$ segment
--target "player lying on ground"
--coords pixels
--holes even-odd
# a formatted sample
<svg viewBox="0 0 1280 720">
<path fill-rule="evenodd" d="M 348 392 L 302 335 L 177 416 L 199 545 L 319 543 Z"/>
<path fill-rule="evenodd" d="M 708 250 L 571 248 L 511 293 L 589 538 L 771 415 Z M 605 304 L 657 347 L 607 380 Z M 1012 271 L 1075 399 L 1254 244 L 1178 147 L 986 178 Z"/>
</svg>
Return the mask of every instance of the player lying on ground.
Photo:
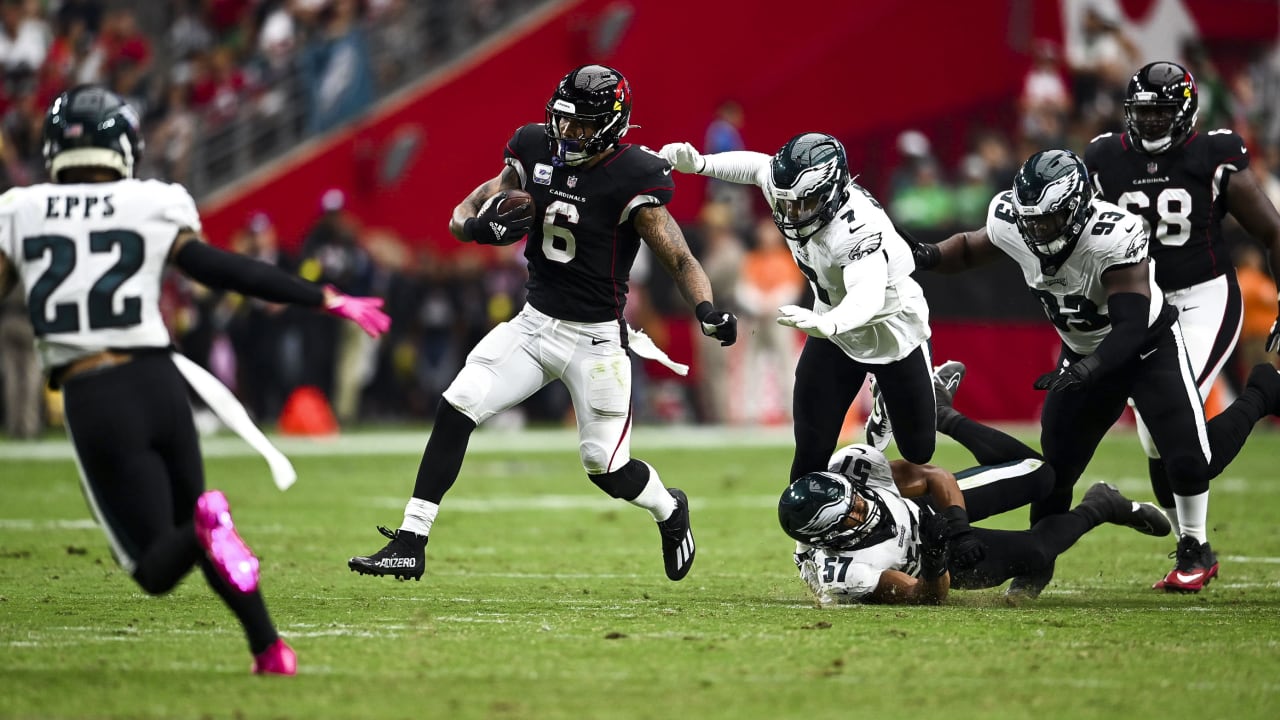
<svg viewBox="0 0 1280 720">
<path fill-rule="evenodd" d="M 967 418 L 949 406 L 963 365 L 948 361 L 935 372 L 940 431 L 953 437 L 973 453 L 981 465 L 953 474 L 940 467 L 889 460 L 870 445 L 850 445 L 833 455 L 827 472 L 810 473 L 792 483 L 779 500 L 779 520 L 785 532 L 798 542 L 795 562 L 820 604 L 860 603 L 937 604 L 945 600 L 950 588 L 977 589 L 997 586 L 1014 576 L 1047 567 L 1087 532 L 1105 522 L 1124 525 L 1157 537 L 1170 534 L 1169 520 L 1153 505 L 1133 503 L 1105 482 L 1093 485 L 1075 510 L 1047 517 L 1025 532 L 974 528 L 969 523 L 1029 503 L 1046 495 L 1054 488 L 1053 472 L 1038 453 L 1012 437 Z"/>
</svg>

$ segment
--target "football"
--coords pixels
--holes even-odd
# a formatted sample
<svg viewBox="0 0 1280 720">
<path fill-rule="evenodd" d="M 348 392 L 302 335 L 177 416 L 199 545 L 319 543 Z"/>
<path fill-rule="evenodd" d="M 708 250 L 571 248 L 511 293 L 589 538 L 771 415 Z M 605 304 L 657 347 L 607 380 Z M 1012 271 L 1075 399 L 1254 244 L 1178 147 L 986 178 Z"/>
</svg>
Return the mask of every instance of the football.
<svg viewBox="0 0 1280 720">
<path fill-rule="evenodd" d="M 535 210 L 533 198 L 529 193 L 521 189 L 506 190 L 506 197 L 499 202 L 497 209 L 499 217 L 508 222 L 532 218 Z"/>
</svg>

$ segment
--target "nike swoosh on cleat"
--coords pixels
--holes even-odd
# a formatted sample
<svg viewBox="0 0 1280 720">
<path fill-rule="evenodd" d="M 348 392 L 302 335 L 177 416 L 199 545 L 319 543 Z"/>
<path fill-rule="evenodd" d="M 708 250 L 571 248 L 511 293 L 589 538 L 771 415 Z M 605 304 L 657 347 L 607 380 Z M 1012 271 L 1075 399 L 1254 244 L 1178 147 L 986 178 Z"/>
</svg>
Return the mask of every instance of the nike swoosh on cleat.
<svg viewBox="0 0 1280 720">
<path fill-rule="evenodd" d="M 1180 572 L 1175 572 L 1175 579 L 1179 582 L 1189 584 L 1200 580 L 1204 574 L 1202 571 L 1188 574 Z"/>
</svg>

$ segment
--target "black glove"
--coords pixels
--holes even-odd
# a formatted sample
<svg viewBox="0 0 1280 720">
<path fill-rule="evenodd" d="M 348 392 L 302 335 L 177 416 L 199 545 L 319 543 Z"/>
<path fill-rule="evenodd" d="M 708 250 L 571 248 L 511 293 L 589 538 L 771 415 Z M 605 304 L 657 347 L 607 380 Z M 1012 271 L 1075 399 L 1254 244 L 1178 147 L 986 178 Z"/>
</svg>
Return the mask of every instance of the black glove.
<svg viewBox="0 0 1280 720">
<path fill-rule="evenodd" d="M 949 531 L 947 517 L 922 508 L 920 519 L 921 574 L 924 579 L 934 579 L 948 572 L 948 537 Z"/>
<path fill-rule="evenodd" d="M 522 205 L 501 214 L 498 209 L 508 194 L 505 190 L 497 193 L 488 199 L 481 207 L 477 217 L 468 219 L 464 224 L 463 234 L 475 243 L 501 246 L 510 245 L 526 235 L 532 227 L 534 216 Z"/>
<path fill-rule="evenodd" d="M 1093 355 L 1071 364 L 1069 366 L 1052 371 L 1041 376 L 1034 382 L 1034 388 L 1038 390 L 1046 390 L 1050 392 L 1073 391 L 1082 389 L 1091 384 L 1092 377 L 1100 364 L 1100 359 Z"/>
<path fill-rule="evenodd" d="M 948 529 L 948 539 L 950 543 L 950 559 L 953 566 L 960 569 L 973 567 L 985 557 L 985 545 L 973 534 L 966 510 L 957 505 L 946 508 L 942 511 L 942 515 L 947 519 Z"/>
<path fill-rule="evenodd" d="M 1280 316 L 1271 327 L 1265 346 L 1266 352 L 1280 352 Z"/>
<path fill-rule="evenodd" d="M 695 314 L 700 323 L 703 334 L 721 341 L 721 346 L 728 346 L 736 343 L 737 333 L 737 319 L 732 313 L 716 310 L 710 302 L 703 301 L 696 306 Z"/>
<path fill-rule="evenodd" d="M 933 268 L 940 264 L 941 260 L 941 253 L 936 244 L 920 242 L 911 242 L 911 248 L 912 256 L 917 270 L 928 270 Z"/>
</svg>

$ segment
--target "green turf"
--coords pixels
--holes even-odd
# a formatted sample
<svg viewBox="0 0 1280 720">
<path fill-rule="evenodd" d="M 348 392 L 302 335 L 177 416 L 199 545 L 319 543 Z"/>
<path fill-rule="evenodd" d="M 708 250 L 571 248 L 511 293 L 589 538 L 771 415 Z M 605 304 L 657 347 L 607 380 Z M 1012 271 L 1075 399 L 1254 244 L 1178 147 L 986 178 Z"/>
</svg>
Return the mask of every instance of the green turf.
<svg viewBox="0 0 1280 720">
<path fill-rule="evenodd" d="M 561 452 L 483 452 L 470 457 L 434 531 L 425 581 L 404 583 L 348 573 L 346 557 L 382 546 L 374 524 L 397 525 L 415 473 L 417 454 L 347 456 L 294 454 L 300 482 L 285 494 L 273 489 L 260 459 L 216 456 L 208 460 L 210 483 L 227 491 L 242 533 L 263 559 L 263 589 L 275 621 L 300 654 L 296 679 L 252 677 L 240 627 L 196 575 L 167 597 L 148 598 L 114 565 L 101 532 L 91 526 L 70 459 L 16 459 L 0 455 L 0 717 L 239 718 L 873 718 L 1280 718 L 1280 481 L 1275 477 L 1280 434 L 1260 431 L 1216 486 L 1211 509 L 1212 540 L 1223 561 L 1222 578 L 1199 596 L 1169 596 L 1148 589 L 1170 566 L 1172 543 L 1108 525 L 1095 531 L 1058 562 L 1057 578 L 1039 602 L 1009 608 L 998 590 L 954 594 L 948 608 L 813 608 L 790 560 L 791 543 L 777 529 L 773 506 L 791 458 L 784 446 L 668 450 L 645 444 L 641 428 L 636 453 L 659 468 L 665 481 L 690 492 L 699 551 L 696 567 L 681 584 L 664 579 L 656 531 L 644 511 L 610 502 L 581 476 L 572 442 L 559 435 L 546 441 Z M 1103 444 L 1084 483 L 1106 478 L 1145 498 L 1145 465 L 1133 436 L 1121 434 Z M 957 469 L 971 462 L 958 446 L 943 445 L 934 460 Z M 1000 527 L 1021 527 L 1020 511 L 995 520 Z"/>
</svg>

